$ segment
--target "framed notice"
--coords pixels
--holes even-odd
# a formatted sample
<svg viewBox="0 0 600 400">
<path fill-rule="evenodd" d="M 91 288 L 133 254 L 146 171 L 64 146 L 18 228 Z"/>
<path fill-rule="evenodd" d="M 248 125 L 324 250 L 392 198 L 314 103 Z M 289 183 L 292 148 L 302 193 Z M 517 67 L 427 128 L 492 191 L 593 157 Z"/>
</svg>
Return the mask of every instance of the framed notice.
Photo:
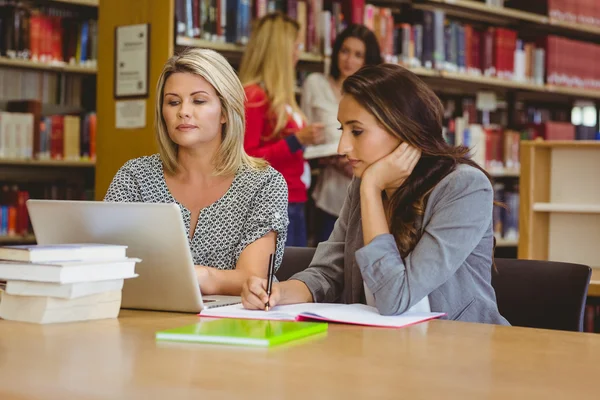
<svg viewBox="0 0 600 400">
<path fill-rule="evenodd" d="M 114 78 L 114 94 L 115 98 L 139 97 L 148 97 L 148 92 L 150 27 L 150 24 L 139 24 L 135 25 L 120 26 L 115 29 L 115 55 Z"/>
</svg>

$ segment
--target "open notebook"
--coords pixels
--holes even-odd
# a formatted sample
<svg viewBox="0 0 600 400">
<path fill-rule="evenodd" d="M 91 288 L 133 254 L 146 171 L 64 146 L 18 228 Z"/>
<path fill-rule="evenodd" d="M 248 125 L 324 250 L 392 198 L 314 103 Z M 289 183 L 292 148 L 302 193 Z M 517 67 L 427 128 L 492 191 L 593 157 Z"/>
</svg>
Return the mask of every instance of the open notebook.
<svg viewBox="0 0 600 400">
<path fill-rule="evenodd" d="M 291 305 L 277 306 L 269 311 L 247 310 L 240 304 L 204 310 L 199 315 L 205 317 L 274 320 L 305 321 L 316 320 L 379 327 L 390 327 L 399 328 L 441 317 L 445 313 L 407 313 L 397 316 L 381 316 L 375 307 L 359 304 L 346 305 L 342 304 L 318 303 L 303 303 Z"/>
</svg>

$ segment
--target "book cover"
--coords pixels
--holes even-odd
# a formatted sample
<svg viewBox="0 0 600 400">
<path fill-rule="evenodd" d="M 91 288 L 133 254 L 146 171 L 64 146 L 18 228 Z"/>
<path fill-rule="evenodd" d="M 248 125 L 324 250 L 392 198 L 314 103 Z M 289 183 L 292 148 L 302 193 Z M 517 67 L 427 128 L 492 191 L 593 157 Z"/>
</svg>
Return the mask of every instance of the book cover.
<svg viewBox="0 0 600 400">
<path fill-rule="evenodd" d="M 268 347 L 285 343 L 321 333 L 326 332 L 328 327 L 327 323 L 313 322 L 301 322 L 241 319 L 219 319 L 215 320 L 208 320 L 177 328 L 156 332 L 156 340 L 204 343 L 225 344 Z"/>
</svg>

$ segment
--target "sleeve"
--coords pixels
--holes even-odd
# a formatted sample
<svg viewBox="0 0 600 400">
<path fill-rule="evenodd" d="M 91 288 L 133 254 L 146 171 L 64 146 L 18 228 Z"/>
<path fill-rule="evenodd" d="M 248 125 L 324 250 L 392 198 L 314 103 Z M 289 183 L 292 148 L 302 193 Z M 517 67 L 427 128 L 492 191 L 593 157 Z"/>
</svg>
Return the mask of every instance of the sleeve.
<svg viewBox="0 0 600 400">
<path fill-rule="evenodd" d="M 284 138 L 268 144 L 261 143 L 261 137 L 264 130 L 268 128 L 267 117 L 269 110 L 269 104 L 264 92 L 261 93 L 247 90 L 246 113 L 246 132 L 244 138 L 244 147 L 246 152 L 251 156 L 265 159 L 271 163 L 284 163 L 294 153 L 300 149 L 293 151 L 288 143 Z M 272 132 L 267 133 L 270 136 Z"/>
<path fill-rule="evenodd" d="M 271 231 L 277 232 L 275 269 L 278 270 L 282 260 L 287 236 L 288 216 L 287 212 L 288 202 L 288 190 L 287 185 L 282 175 L 273 169 L 271 176 L 267 182 L 261 186 L 253 201 L 250 214 L 244 224 L 243 233 L 240 243 L 236 252 L 238 258 L 246 247 Z"/>
<path fill-rule="evenodd" d="M 400 255 L 393 236 L 389 234 L 379 235 L 370 243 L 357 251 L 355 255 L 365 283 L 374 295 L 377 308 L 382 315 L 400 315 L 443 284 L 457 271 L 481 240 L 492 219 L 493 193 L 490 182 L 482 172 L 476 170 L 477 174 L 463 173 L 446 182 L 434 199 L 435 188 L 432 194 L 432 217 L 424 228 L 422 236 L 412 252 L 403 260 Z"/>
<path fill-rule="evenodd" d="M 104 198 L 104 202 L 142 202 L 142 199 L 138 183 L 132 170 L 132 161 L 130 160 L 122 167 L 119 170 L 113 179 Z"/>
<path fill-rule="evenodd" d="M 313 297 L 313 301 L 319 303 L 333 303 L 339 301 L 343 290 L 344 282 L 344 258 L 346 234 L 351 211 L 356 205 L 355 199 L 353 195 L 354 187 L 359 184 L 359 180 L 354 180 L 349 188 L 347 197 L 342 207 L 340 215 L 334 226 L 332 233 L 327 241 L 319 243 L 312 261 L 309 268 L 296 274 L 290 278 L 301 281 L 306 284 Z"/>
<path fill-rule="evenodd" d="M 305 81 L 302 87 L 301 102 L 301 108 L 306 117 L 308 123 L 312 123 L 319 122 L 314 120 L 315 116 L 313 114 L 314 85 L 312 75 L 310 75 Z"/>
</svg>

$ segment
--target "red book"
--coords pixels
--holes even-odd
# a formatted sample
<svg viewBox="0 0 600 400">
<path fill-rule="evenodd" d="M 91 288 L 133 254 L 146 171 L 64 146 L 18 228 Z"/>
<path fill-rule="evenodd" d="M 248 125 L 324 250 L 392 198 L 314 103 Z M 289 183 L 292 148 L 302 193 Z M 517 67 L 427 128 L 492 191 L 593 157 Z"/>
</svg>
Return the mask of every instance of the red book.
<svg viewBox="0 0 600 400">
<path fill-rule="evenodd" d="M 90 159 L 95 161 L 96 157 L 96 123 L 97 119 L 96 114 L 92 113 L 89 117 L 89 124 L 90 146 Z"/>
<path fill-rule="evenodd" d="M 17 208 L 14 206 L 9 206 L 8 209 L 8 229 L 7 231 L 8 235 L 16 235 L 17 231 Z"/>
<path fill-rule="evenodd" d="M 42 25 L 43 22 L 41 17 L 38 15 L 32 15 L 30 18 L 30 44 L 31 58 L 36 61 L 40 60 L 41 54 Z"/>
<path fill-rule="evenodd" d="M 342 4 L 343 13 L 345 17 L 347 24 L 353 23 L 356 24 L 364 24 L 364 16 L 365 0 L 345 0 Z"/>
<path fill-rule="evenodd" d="M 29 198 L 29 193 L 26 191 L 19 191 L 17 201 L 17 234 L 22 235 L 26 235 L 29 230 L 29 220 L 28 213 L 26 205 L 26 202 Z"/>
<path fill-rule="evenodd" d="M 55 115 L 51 117 L 52 119 L 52 129 L 50 143 L 51 158 L 57 160 L 62 160 L 64 157 L 64 117 L 60 115 Z"/>
<path fill-rule="evenodd" d="M 61 17 L 55 16 L 51 18 L 52 33 L 51 34 L 51 54 L 52 60 L 57 61 L 67 61 L 69 60 L 64 60 L 62 46 L 62 40 L 63 34 L 62 21 Z"/>
<path fill-rule="evenodd" d="M 471 25 L 465 23 L 464 27 L 465 49 L 465 64 L 467 71 L 471 70 L 474 66 L 473 61 L 473 52 L 472 43 L 473 29 Z"/>
</svg>

